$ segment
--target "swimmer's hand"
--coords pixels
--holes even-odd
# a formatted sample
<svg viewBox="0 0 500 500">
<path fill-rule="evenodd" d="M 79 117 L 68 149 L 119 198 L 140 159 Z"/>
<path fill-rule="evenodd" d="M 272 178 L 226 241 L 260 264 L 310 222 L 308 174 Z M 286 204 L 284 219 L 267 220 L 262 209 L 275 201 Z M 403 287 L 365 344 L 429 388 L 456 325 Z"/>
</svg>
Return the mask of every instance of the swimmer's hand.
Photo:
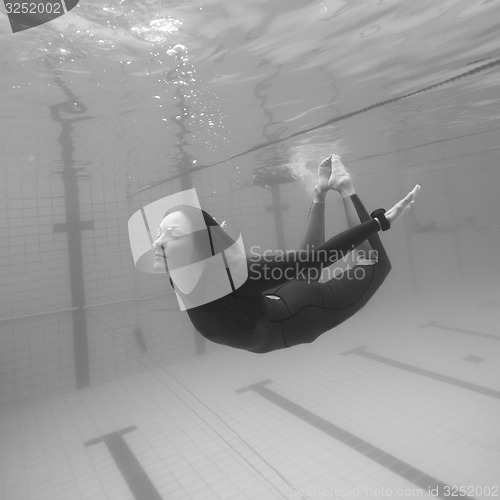
<svg viewBox="0 0 500 500">
<path fill-rule="evenodd" d="M 417 184 L 409 194 L 404 198 L 397 203 L 390 209 L 384 215 L 391 225 L 405 213 L 410 209 L 419 193 L 421 189 L 421 186 Z"/>
<path fill-rule="evenodd" d="M 227 226 L 227 222 L 225 221 L 223 221 L 220 225 L 221 228 L 225 228 Z"/>
</svg>

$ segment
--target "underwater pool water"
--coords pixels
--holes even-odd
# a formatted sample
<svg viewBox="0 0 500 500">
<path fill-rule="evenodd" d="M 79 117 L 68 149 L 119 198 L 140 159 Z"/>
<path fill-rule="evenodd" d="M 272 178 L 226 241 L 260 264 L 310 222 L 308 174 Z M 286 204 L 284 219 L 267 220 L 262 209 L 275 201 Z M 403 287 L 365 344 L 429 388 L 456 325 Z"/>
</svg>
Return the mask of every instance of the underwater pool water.
<svg viewBox="0 0 500 500">
<path fill-rule="evenodd" d="M 0 431 L 3 460 L 0 497 L 8 499 L 307 498 L 448 497 L 446 487 L 463 487 L 468 498 L 498 497 L 499 436 L 498 431 L 498 308 L 499 180 L 500 80 L 499 5 L 492 1 L 286 0 L 100 2 L 81 0 L 73 10 L 45 25 L 13 33 L 4 9 L 0 8 L 0 111 Z M 418 182 L 423 189 L 410 215 L 382 237 L 393 264 L 391 275 L 366 309 L 315 343 L 260 356 L 210 343 L 194 330 L 164 277 L 136 272 L 126 227 L 132 213 L 164 197 L 195 187 L 202 207 L 226 225 L 229 234 L 265 251 L 298 249 L 310 205 L 318 163 L 332 153 L 340 154 L 353 174 L 358 192 L 370 210 L 393 205 Z M 341 200 L 328 195 L 326 220 L 328 236 L 347 228 Z"/>
</svg>

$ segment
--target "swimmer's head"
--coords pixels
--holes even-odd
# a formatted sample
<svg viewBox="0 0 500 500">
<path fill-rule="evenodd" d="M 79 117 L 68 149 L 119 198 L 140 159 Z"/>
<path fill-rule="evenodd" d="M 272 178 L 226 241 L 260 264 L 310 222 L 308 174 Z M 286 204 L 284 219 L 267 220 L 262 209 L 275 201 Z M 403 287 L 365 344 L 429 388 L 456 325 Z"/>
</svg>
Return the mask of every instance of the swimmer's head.
<svg viewBox="0 0 500 500">
<path fill-rule="evenodd" d="M 157 272 L 163 272 L 196 263 L 219 253 L 234 244 L 235 242 L 206 211 L 189 205 L 177 205 L 166 212 L 158 227 L 156 240 L 153 242 L 154 260 L 153 270 Z"/>
</svg>

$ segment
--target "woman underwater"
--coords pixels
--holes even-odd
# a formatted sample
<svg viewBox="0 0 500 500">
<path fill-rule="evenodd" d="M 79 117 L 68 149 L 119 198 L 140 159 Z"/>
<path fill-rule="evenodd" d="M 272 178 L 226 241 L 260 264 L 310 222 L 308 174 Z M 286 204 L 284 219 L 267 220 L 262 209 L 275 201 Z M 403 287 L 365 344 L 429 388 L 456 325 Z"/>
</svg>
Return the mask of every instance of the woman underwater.
<svg viewBox="0 0 500 500">
<path fill-rule="evenodd" d="M 170 273 L 170 282 L 180 299 L 191 305 L 185 308 L 195 328 L 206 338 L 217 343 L 257 353 L 263 353 L 313 341 L 320 335 L 342 323 L 362 308 L 379 288 L 391 269 L 390 261 L 377 233 L 381 230 L 386 230 L 410 207 L 420 190 L 418 185 L 403 199 L 386 212 L 380 209 L 369 215 L 355 191 L 352 178 L 337 155 L 331 155 L 318 166 L 318 179 L 300 250 L 274 256 L 266 255 L 247 255 L 229 251 L 235 248 L 235 242 L 207 212 L 187 205 L 178 205 L 168 210 L 160 224 L 157 237 L 153 244 L 155 258 L 154 269 Z M 194 268 L 191 264 L 200 263 L 223 251 L 225 270 L 231 282 L 231 292 L 205 303 L 188 301 L 191 296 L 210 296 L 210 291 L 219 285 L 210 278 L 210 271 L 201 264 Z M 325 241 L 325 197 L 329 190 L 337 191 L 342 198 L 348 222 L 349 229 Z M 356 265 L 323 283 L 318 282 L 322 269 L 345 257 L 354 248 L 367 258 L 357 259 Z M 235 287 L 230 272 L 243 259 L 247 277 L 241 286 Z M 202 228 L 195 220 L 202 218 Z"/>
</svg>

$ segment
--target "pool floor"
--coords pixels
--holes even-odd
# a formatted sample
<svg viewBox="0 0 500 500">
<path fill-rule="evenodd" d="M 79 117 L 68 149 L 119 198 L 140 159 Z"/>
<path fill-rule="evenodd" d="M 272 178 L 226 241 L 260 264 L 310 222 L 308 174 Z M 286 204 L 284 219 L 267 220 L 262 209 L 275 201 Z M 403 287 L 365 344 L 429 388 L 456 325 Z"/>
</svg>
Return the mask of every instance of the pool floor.
<svg viewBox="0 0 500 500">
<path fill-rule="evenodd" d="M 496 325 L 500 316 L 500 290 L 486 286 L 462 292 L 446 290 L 420 298 L 385 304 L 370 304 L 364 311 L 314 343 L 262 356 L 224 348 L 209 354 L 0 414 L 2 468 L 0 498 L 9 500 L 104 499 L 123 500 L 178 499 L 383 498 L 448 498 L 462 486 L 462 498 L 490 498 L 499 495 L 500 477 L 500 332 Z"/>
</svg>

